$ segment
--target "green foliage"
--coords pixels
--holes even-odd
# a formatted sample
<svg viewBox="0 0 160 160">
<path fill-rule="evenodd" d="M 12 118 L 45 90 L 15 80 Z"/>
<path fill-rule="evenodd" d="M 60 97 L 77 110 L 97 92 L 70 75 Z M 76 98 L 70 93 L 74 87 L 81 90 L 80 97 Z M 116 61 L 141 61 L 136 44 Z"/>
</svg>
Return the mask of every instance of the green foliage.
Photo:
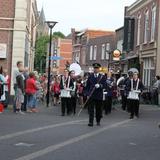
<svg viewBox="0 0 160 160">
<path fill-rule="evenodd" d="M 47 49 L 47 45 L 49 42 L 49 36 L 42 36 L 38 38 L 36 42 L 35 53 L 35 69 L 39 72 L 44 72 L 45 68 L 46 59 Z"/>
<path fill-rule="evenodd" d="M 54 32 L 53 35 L 53 37 L 58 38 L 65 38 L 65 36 L 62 32 L 58 31 L 59 32 Z"/>
<path fill-rule="evenodd" d="M 45 72 L 46 61 L 47 51 L 47 47 L 49 43 L 50 37 L 48 36 L 43 36 L 39 37 L 36 41 L 35 52 L 35 62 L 34 67 L 38 72 L 43 73 Z M 60 32 L 54 32 L 52 36 L 54 38 L 65 38 L 65 36 L 62 32 L 58 31 Z"/>
</svg>

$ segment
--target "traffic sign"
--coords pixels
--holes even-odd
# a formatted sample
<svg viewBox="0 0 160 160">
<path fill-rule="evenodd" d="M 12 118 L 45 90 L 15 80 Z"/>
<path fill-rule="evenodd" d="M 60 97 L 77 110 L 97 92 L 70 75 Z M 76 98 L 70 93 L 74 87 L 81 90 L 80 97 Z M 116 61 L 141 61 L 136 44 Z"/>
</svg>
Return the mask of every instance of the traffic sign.
<svg viewBox="0 0 160 160">
<path fill-rule="evenodd" d="M 60 60 L 64 58 L 60 56 L 51 56 L 51 58 L 49 59 L 54 60 Z"/>
</svg>

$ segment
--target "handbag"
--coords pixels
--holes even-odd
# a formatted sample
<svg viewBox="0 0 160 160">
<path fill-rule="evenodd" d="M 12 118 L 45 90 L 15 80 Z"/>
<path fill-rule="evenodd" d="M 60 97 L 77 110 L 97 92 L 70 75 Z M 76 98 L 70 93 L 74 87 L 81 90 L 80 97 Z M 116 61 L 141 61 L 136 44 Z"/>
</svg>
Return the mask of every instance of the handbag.
<svg viewBox="0 0 160 160">
<path fill-rule="evenodd" d="M 139 82 L 139 78 L 137 82 L 136 90 L 133 89 L 133 79 L 131 79 L 131 90 L 128 95 L 127 99 L 134 100 L 139 100 L 139 96 L 140 90 L 138 90 Z"/>
</svg>

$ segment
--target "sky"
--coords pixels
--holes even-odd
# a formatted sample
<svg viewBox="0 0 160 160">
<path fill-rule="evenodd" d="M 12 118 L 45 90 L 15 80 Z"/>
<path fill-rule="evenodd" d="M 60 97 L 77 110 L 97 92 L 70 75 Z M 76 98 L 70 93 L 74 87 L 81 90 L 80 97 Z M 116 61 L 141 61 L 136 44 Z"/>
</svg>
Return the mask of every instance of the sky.
<svg viewBox="0 0 160 160">
<path fill-rule="evenodd" d="M 54 27 L 54 31 L 60 31 L 66 35 L 67 35 L 71 32 L 71 28 L 75 28 L 76 30 L 80 30 L 88 28 L 92 29 L 96 29 L 107 30 L 113 31 L 123 26 L 124 12 L 124 8 L 125 6 L 129 6 L 137 0 L 37 0 L 38 9 L 39 11 L 43 7 L 44 9 L 46 20 L 51 20 L 56 21 L 59 23 Z"/>
</svg>

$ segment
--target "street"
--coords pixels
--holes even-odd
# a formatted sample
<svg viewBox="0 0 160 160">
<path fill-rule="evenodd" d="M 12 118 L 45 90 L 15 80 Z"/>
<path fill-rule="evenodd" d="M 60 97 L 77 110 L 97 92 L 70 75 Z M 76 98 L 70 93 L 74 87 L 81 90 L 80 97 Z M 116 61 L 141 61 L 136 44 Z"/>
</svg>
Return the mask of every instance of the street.
<svg viewBox="0 0 160 160">
<path fill-rule="evenodd" d="M 60 106 L 45 108 L 47 107 L 42 106 L 39 113 L 26 113 L 25 115 L 15 114 L 7 110 L 2 114 L 0 116 L 0 160 L 29 160 L 33 159 L 38 160 L 106 160 L 159 160 L 160 154 L 159 147 L 160 149 L 160 129 L 157 127 L 160 120 L 160 107 L 143 105 L 140 108 L 140 118 L 131 120 L 129 119 L 129 115 L 118 106 L 117 105 L 110 115 L 104 115 L 100 126 L 87 127 L 88 119 L 87 111 L 84 109 L 80 116 L 75 115 L 60 117 Z"/>
</svg>

